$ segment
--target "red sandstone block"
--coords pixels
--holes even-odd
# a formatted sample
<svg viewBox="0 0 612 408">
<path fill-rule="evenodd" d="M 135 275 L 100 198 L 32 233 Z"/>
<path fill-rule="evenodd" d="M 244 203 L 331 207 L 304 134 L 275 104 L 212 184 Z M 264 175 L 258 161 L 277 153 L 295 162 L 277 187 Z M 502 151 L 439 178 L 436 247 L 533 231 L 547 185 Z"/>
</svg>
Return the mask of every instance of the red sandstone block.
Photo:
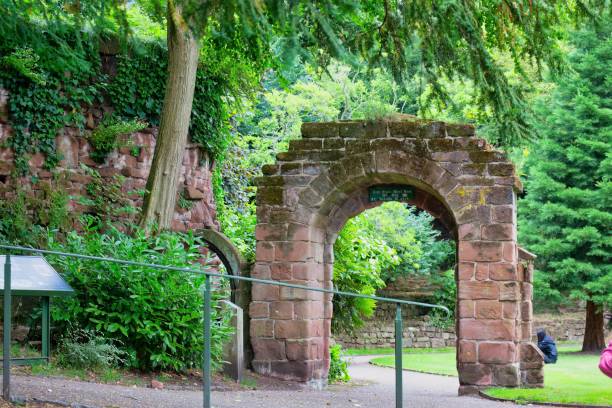
<svg viewBox="0 0 612 408">
<path fill-rule="evenodd" d="M 255 236 L 258 241 L 278 241 L 286 239 L 286 229 L 284 225 L 280 224 L 257 224 L 255 232 Z"/>
<path fill-rule="evenodd" d="M 258 262 L 273 261 L 274 259 L 274 245 L 271 243 L 263 241 L 259 241 L 256 245 L 256 259 Z"/>
<path fill-rule="evenodd" d="M 533 316 L 533 311 L 532 302 L 530 301 L 525 301 L 521 302 L 521 319 L 525 321 L 529 321 L 532 320 Z"/>
<path fill-rule="evenodd" d="M 517 302 L 511 301 L 505 301 L 500 303 L 502 303 L 502 311 L 503 311 L 502 315 L 504 319 L 514 319 L 518 316 L 518 311 Z"/>
<path fill-rule="evenodd" d="M 285 346 L 285 342 L 281 340 L 256 338 L 254 336 L 251 341 L 256 360 L 282 360 L 286 359 Z"/>
<path fill-rule="evenodd" d="M 280 295 L 279 287 L 277 286 L 253 283 L 252 290 L 252 297 L 253 301 L 272 300 L 278 300 Z"/>
<path fill-rule="evenodd" d="M 489 273 L 490 279 L 500 281 L 512 281 L 517 280 L 517 269 L 515 264 L 509 263 L 493 263 L 489 265 Z"/>
<path fill-rule="evenodd" d="M 533 284 L 525 282 L 524 281 L 521 285 L 522 299 L 525 300 L 531 300 L 533 297 Z"/>
<path fill-rule="evenodd" d="M 486 197 L 486 203 L 496 205 L 512 205 L 514 202 L 514 192 L 512 186 L 505 186 L 503 187 L 491 187 Z"/>
<path fill-rule="evenodd" d="M 253 267 L 251 272 L 251 276 L 254 278 L 263 279 L 270 279 L 271 277 L 271 268 L 269 264 L 268 263 L 264 263 L 258 262 Z"/>
<path fill-rule="evenodd" d="M 475 265 L 473 262 L 460 262 L 458 268 L 458 279 L 461 280 L 470 280 L 474 277 Z"/>
<path fill-rule="evenodd" d="M 310 241 L 310 228 L 306 225 L 292 223 L 288 225 L 287 236 L 288 240 L 299 241 Z"/>
<path fill-rule="evenodd" d="M 277 261 L 304 261 L 310 258 L 311 254 L 311 248 L 312 244 L 308 242 L 298 241 L 292 242 L 281 242 L 276 244 L 276 248 L 274 258 Z"/>
<path fill-rule="evenodd" d="M 323 276 L 323 265 L 315 263 L 294 263 L 292 266 L 292 275 L 294 279 L 303 280 L 320 280 Z"/>
<path fill-rule="evenodd" d="M 513 206 L 492 206 L 492 221 L 498 223 L 514 223 L 513 216 L 514 211 Z"/>
<path fill-rule="evenodd" d="M 284 281 L 292 280 L 292 263 L 281 262 L 279 263 L 274 263 L 270 264 L 271 279 L 275 280 Z"/>
<path fill-rule="evenodd" d="M 280 287 L 280 299 L 285 300 L 323 300 L 323 293 L 304 289 L 299 289 L 288 287 Z M 312 287 L 320 287 L 320 285 L 316 285 L 315 282 L 307 281 L 300 281 L 294 280 L 287 283 L 290 283 Z"/>
<path fill-rule="evenodd" d="M 506 224 L 496 224 L 484 225 L 482 229 L 482 238 L 485 240 L 498 241 L 502 241 L 511 240 L 515 239 L 514 226 L 513 224 L 508 223 Z"/>
<path fill-rule="evenodd" d="M 506 364 L 515 362 L 516 356 L 516 349 L 515 344 L 511 342 L 495 343 L 483 342 L 485 343 L 479 343 L 478 348 L 478 360 L 480 363 L 491 364 Z"/>
<path fill-rule="evenodd" d="M 322 343 L 323 343 L 322 338 L 314 338 L 316 339 L 299 340 L 293 341 L 289 339 L 286 343 L 286 349 L 287 359 L 293 361 L 319 360 L 324 358 L 323 348 Z"/>
<path fill-rule="evenodd" d="M 487 365 L 466 363 L 459 363 L 458 366 L 459 381 L 461 385 L 491 385 L 493 380 L 492 379 L 492 372 L 491 367 Z"/>
<path fill-rule="evenodd" d="M 502 260 L 502 254 L 503 246 L 501 242 L 481 241 L 459 241 L 459 251 L 460 261 L 472 261 L 483 262 L 481 261 L 496 262 Z"/>
<path fill-rule="evenodd" d="M 269 319 L 253 319 L 250 323 L 250 333 L 252 338 L 263 338 L 267 337 L 269 338 L 273 337 L 274 333 L 274 321 Z"/>
<path fill-rule="evenodd" d="M 252 302 L 249 306 L 249 315 L 252 319 L 267 318 L 269 317 L 269 302 Z"/>
<path fill-rule="evenodd" d="M 276 339 L 301 339 L 311 337 L 323 337 L 323 320 L 279 320 L 275 322 L 275 327 L 274 334 Z"/>
<path fill-rule="evenodd" d="M 492 282 L 491 282 L 458 281 L 458 295 L 459 299 L 464 300 L 491 299 L 499 299 L 499 288 L 498 283 Z"/>
<path fill-rule="evenodd" d="M 316 301 L 298 301 L 294 303 L 294 313 L 296 319 L 319 319 L 324 317 L 324 310 L 325 308 L 322 302 Z"/>
<path fill-rule="evenodd" d="M 474 341 L 470 341 L 460 340 L 458 343 L 459 347 L 457 355 L 457 361 L 461 363 L 477 363 L 477 343 Z"/>
<path fill-rule="evenodd" d="M 294 306 L 293 302 L 289 301 L 278 301 L 274 302 L 271 302 L 269 307 L 270 313 L 270 317 L 274 319 L 281 320 L 287 320 L 293 319 Z"/>
<path fill-rule="evenodd" d="M 460 300 L 459 303 L 459 317 L 462 318 L 471 318 L 475 317 L 475 302 L 470 300 Z"/>
<path fill-rule="evenodd" d="M 504 261 L 509 262 L 515 263 L 517 260 L 517 255 L 518 257 L 516 244 L 512 242 L 504 242 L 503 245 L 503 257 Z"/>
<path fill-rule="evenodd" d="M 481 319 L 498 319 L 502 317 L 502 305 L 499 301 L 495 300 L 481 300 L 476 302 L 476 318 Z"/>
<path fill-rule="evenodd" d="M 505 282 L 500 284 L 500 292 L 499 299 L 509 301 L 517 301 L 521 299 L 520 287 L 518 282 Z"/>
<path fill-rule="evenodd" d="M 481 281 L 485 281 L 489 279 L 489 263 L 483 262 L 478 262 L 480 263 L 476 263 L 476 267 L 475 276 L 476 280 Z"/>
<path fill-rule="evenodd" d="M 458 337 L 467 340 L 503 340 L 510 341 L 515 339 L 515 325 L 513 321 L 507 320 L 502 321 L 500 320 L 476 319 L 460 319 L 459 326 L 459 333 Z"/>
<path fill-rule="evenodd" d="M 481 236 L 480 229 L 480 224 L 472 223 L 463 224 L 458 227 L 458 239 L 463 241 L 480 240 Z"/>
</svg>

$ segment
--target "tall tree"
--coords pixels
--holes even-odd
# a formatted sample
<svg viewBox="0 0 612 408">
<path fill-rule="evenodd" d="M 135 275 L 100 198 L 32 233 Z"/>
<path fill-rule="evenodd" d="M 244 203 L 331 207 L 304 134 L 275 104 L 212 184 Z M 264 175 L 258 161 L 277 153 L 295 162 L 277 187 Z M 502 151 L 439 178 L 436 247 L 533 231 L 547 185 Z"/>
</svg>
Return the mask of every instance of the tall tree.
<svg viewBox="0 0 612 408">
<path fill-rule="evenodd" d="M 572 74 L 561 80 L 553 94 L 541 104 L 539 112 L 543 120 L 537 125 L 544 137 L 532 150 L 526 164 L 527 175 L 526 196 L 519 204 L 521 241 L 537 254 L 537 270 L 539 280 L 545 284 L 551 296 L 568 296 L 586 301 L 586 326 L 582 351 L 599 351 L 605 346 L 603 307 L 612 304 L 612 183 L 612 97 L 610 80 L 612 76 L 612 21 L 598 28 L 576 33 L 572 40 L 573 51 L 570 57 Z"/>
<path fill-rule="evenodd" d="M 472 79 L 478 91 L 479 100 L 494 110 L 502 131 L 508 140 L 526 136 L 528 129 L 520 92 L 511 86 L 491 56 L 490 49 L 510 50 L 519 69 L 521 60 L 530 59 L 557 69 L 560 64 L 557 23 L 567 17 L 587 14 L 593 5 L 603 4 L 594 0 L 579 0 L 568 5 L 566 1 L 554 0 L 506 2 L 492 1 L 472 3 L 457 0 L 444 2 L 389 0 L 300 0 L 296 1 L 274 0 L 169 0 L 167 4 L 168 44 L 178 44 L 171 49 L 168 57 L 181 63 L 173 65 L 179 74 L 169 73 L 167 87 L 177 91 L 167 90 L 161 119 L 162 125 L 154 155 L 154 167 L 149 177 L 141 222 L 145 226 L 155 221 L 161 228 L 168 228 L 173 215 L 181 153 L 187 140 L 188 127 L 184 122 L 189 110 L 195 78 L 189 74 L 197 63 L 197 53 L 192 50 L 211 24 L 218 33 L 240 31 L 258 43 L 271 44 L 272 39 L 286 61 L 296 56 L 324 64 L 332 57 L 355 63 L 359 57 L 366 60 L 369 66 L 382 66 L 390 70 L 398 80 L 414 71 L 414 49 L 418 55 L 418 67 L 427 81 L 432 84 L 436 95 L 444 98 L 444 90 L 437 78 L 442 74 L 452 77 L 459 75 Z M 158 3 L 156 9 L 164 8 Z"/>
</svg>

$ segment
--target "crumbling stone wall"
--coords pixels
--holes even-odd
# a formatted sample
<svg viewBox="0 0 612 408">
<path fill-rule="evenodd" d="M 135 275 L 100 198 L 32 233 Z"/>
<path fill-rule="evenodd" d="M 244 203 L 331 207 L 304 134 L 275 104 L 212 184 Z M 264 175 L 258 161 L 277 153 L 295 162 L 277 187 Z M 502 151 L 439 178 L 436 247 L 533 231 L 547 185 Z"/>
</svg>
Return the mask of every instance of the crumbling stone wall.
<svg viewBox="0 0 612 408">
<path fill-rule="evenodd" d="M 91 178 L 81 166 L 84 165 L 97 170 L 103 178 L 110 180 L 114 175 L 123 175 L 125 179 L 122 188 L 130 204 L 135 207 L 140 207 L 142 203 L 142 195 L 138 192 L 144 190 L 151 165 L 157 132 L 157 128 L 149 128 L 129 136 L 130 147 L 122 147 L 108 155 L 104 163 L 100 164 L 93 161 L 90 156 L 92 149 L 88 139 L 96 124 L 109 109 L 105 107 L 95 107 L 86 112 L 87 128 L 83 130 L 75 128 L 62 128 L 58 134 L 56 140 L 57 150 L 63 157 L 58 167 L 50 171 L 43 168 L 44 156 L 40 152 L 31 156 L 29 162 L 32 172 L 28 176 L 15 179 L 11 177 L 14 156 L 12 150 L 1 146 L 12 133 L 7 105 L 10 96 L 6 90 L 0 89 L 0 199 L 8 199 L 14 197 L 16 184 L 32 195 L 39 194 L 43 184 L 50 181 L 54 173 L 66 175 L 67 180 L 66 187 L 70 195 L 76 197 L 85 195 L 85 189 Z M 180 184 L 183 196 L 192 202 L 188 209 L 177 206 L 172 228 L 178 231 L 218 226 L 215 217 L 215 207 L 211 184 L 211 169 L 207 154 L 195 145 L 188 145 L 185 151 L 182 164 Z M 69 204 L 71 211 L 79 212 L 88 211 L 74 198 Z"/>
<path fill-rule="evenodd" d="M 379 204 L 368 200 L 368 188 L 376 185 L 399 184 L 413 186 L 415 194 L 409 203 L 429 212 L 458 240 L 457 359 L 461 392 L 473 392 L 483 386 L 519 386 L 530 379 L 521 375 L 521 356 L 528 355 L 522 339 L 523 324 L 531 318 L 529 286 L 519 277 L 518 247 L 516 240 L 516 191 L 521 189 L 512 164 L 504 155 L 476 137 L 472 126 L 398 119 L 374 122 L 307 123 L 302 126 L 302 139 L 292 141 L 288 152 L 277 155 L 277 164 L 263 167 L 264 175 L 259 181 L 257 197 L 256 262 L 252 271 L 253 277 L 271 279 L 321 288 L 332 288 L 334 240 L 347 219 Z M 320 384 L 326 380 L 329 361 L 330 322 L 333 314 L 331 296 L 319 293 L 258 284 L 253 284 L 250 311 L 255 370 L 268 375 Z M 537 358 L 530 356 L 535 367 Z"/>
</svg>

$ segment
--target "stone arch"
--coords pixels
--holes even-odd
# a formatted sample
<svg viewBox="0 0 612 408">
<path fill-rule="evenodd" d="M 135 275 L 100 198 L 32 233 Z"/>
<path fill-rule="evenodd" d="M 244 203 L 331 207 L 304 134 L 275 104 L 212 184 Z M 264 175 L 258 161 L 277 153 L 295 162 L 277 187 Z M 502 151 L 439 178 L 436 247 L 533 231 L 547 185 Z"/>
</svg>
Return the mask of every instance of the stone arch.
<svg viewBox="0 0 612 408">
<path fill-rule="evenodd" d="M 516 236 L 516 193 L 521 187 L 512 164 L 503 154 L 475 136 L 472 126 L 411 120 L 395 121 L 312 123 L 302 125 L 302 139 L 291 141 L 288 152 L 277 154 L 277 163 L 263 167 L 264 176 L 258 180 L 257 209 L 258 224 L 256 229 L 257 247 L 253 276 L 316 287 L 332 287 L 333 243 L 338 232 L 347 219 L 380 203 L 368 201 L 369 187 L 390 184 L 408 185 L 415 189 L 412 204 L 433 214 L 450 232 L 458 244 L 457 363 L 463 393 L 491 385 L 512 386 L 541 383 L 541 364 L 529 343 L 531 336 L 531 279 L 520 264 Z M 258 372 L 283 378 L 320 383 L 326 380 L 329 359 L 328 350 L 332 312 L 331 296 L 313 292 L 253 284 L 250 310 L 252 343 L 255 355 L 253 365 Z"/>
</svg>

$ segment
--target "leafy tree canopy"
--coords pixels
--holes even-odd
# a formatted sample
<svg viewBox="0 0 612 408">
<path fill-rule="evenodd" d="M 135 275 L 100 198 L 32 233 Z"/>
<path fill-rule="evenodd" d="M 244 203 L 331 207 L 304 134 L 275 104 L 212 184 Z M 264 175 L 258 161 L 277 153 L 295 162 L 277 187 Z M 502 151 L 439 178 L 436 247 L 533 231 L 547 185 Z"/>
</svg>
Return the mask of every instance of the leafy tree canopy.
<svg viewBox="0 0 612 408">
<path fill-rule="evenodd" d="M 599 28 L 577 32 L 572 38 L 571 73 L 559 82 L 551 97 L 542 100 L 538 107 L 540 121 L 536 124 L 545 137 L 532 148 L 526 163 L 526 197 L 519 204 L 521 242 L 538 255 L 537 261 L 539 298 L 561 301 L 568 294 L 575 298 L 592 301 L 600 305 L 612 302 L 612 242 L 610 234 L 612 226 L 612 110 L 611 82 L 612 74 L 612 41 L 610 23 Z"/>
</svg>

